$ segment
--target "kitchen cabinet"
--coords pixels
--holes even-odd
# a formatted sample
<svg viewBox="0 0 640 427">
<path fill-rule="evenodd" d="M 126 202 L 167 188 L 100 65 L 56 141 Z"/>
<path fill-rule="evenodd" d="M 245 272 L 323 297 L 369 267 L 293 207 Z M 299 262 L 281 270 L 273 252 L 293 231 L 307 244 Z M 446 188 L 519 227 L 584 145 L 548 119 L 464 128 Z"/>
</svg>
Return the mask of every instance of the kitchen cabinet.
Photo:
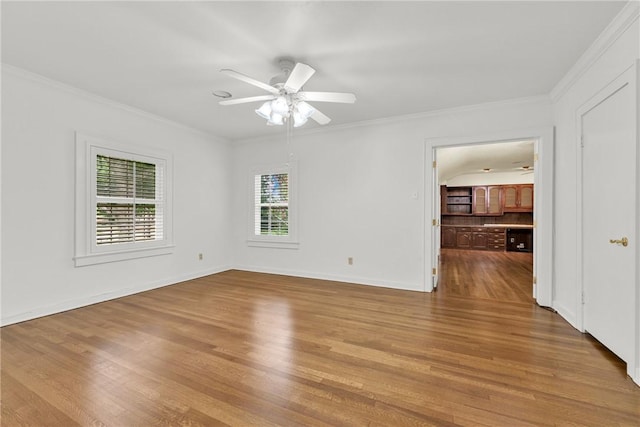
<svg viewBox="0 0 640 427">
<path fill-rule="evenodd" d="M 487 247 L 488 237 L 486 231 L 484 227 L 480 228 L 474 228 L 471 234 L 471 247 L 474 249 L 486 249 Z"/>
<path fill-rule="evenodd" d="M 475 186 L 453 187 L 441 186 L 441 215 L 463 215 L 486 216 L 500 216 L 505 213 L 518 212 L 533 212 L 534 191 L 533 184 L 515 184 L 509 185 Z"/>
<path fill-rule="evenodd" d="M 504 212 L 533 212 L 533 202 L 534 198 L 533 193 L 533 184 L 521 184 L 519 185 L 512 185 L 502 186 L 503 198 L 504 199 L 503 208 Z"/>
<path fill-rule="evenodd" d="M 487 249 L 494 251 L 505 251 L 505 229 L 497 227 L 487 227 Z"/>
<path fill-rule="evenodd" d="M 441 190 L 442 206 L 441 210 L 443 215 L 472 215 L 473 199 L 472 187 L 451 187 L 441 186 Z"/>
<path fill-rule="evenodd" d="M 469 249 L 471 246 L 471 229 L 466 227 L 461 227 L 456 230 L 456 248 Z"/>
<path fill-rule="evenodd" d="M 441 246 L 444 248 L 456 248 L 456 227 L 451 227 L 441 226 Z"/>
<path fill-rule="evenodd" d="M 501 227 L 486 227 L 488 226 L 476 227 L 441 226 L 441 248 L 447 248 L 470 249 L 480 250 L 505 251 L 505 228 Z"/>
<path fill-rule="evenodd" d="M 480 216 L 498 216 L 503 214 L 502 199 L 502 186 L 475 186 L 473 189 L 473 214 Z"/>
</svg>

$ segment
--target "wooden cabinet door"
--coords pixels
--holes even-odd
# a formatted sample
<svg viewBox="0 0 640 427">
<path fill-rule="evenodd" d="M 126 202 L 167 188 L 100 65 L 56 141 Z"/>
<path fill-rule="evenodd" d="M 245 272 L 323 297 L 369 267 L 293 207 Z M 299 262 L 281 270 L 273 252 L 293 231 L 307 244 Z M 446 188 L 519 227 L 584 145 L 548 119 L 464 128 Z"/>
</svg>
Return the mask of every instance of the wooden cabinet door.
<svg viewBox="0 0 640 427">
<path fill-rule="evenodd" d="M 519 206 L 522 211 L 533 211 L 533 185 L 521 185 L 520 188 L 520 202 Z"/>
<path fill-rule="evenodd" d="M 470 248 L 471 244 L 471 233 L 466 231 L 458 231 L 456 234 L 456 247 L 461 248 Z"/>
<path fill-rule="evenodd" d="M 502 186 L 491 186 L 487 188 L 487 214 L 492 215 L 503 215 L 502 196 Z"/>
<path fill-rule="evenodd" d="M 533 184 L 521 184 L 517 185 L 502 186 L 503 204 L 503 212 L 533 212 Z"/>
<path fill-rule="evenodd" d="M 486 249 L 487 247 L 488 237 L 486 232 L 473 232 L 472 235 L 471 245 L 473 249 Z"/>
<path fill-rule="evenodd" d="M 456 248 L 456 227 L 446 227 L 442 226 L 441 229 L 441 247 L 446 248 Z"/>
<path fill-rule="evenodd" d="M 488 213 L 487 196 L 487 187 L 473 187 L 473 215 L 485 215 Z"/>
<path fill-rule="evenodd" d="M 473 214 L 481 216 L 489 216 L 493 215 L 498 216 L 503 214 L 502 199 L 502 186 L 478 186 L 473 188 Z"/>
<path fill-rule="evenodd" d="M 505 212 L 512 212 L 518 209 L 518 188 L 514 184 L 509 186 L 502 186 L 503 194 L 503 198 L 504 202 L 503 204 L 503 208 Z"/>
</svg>

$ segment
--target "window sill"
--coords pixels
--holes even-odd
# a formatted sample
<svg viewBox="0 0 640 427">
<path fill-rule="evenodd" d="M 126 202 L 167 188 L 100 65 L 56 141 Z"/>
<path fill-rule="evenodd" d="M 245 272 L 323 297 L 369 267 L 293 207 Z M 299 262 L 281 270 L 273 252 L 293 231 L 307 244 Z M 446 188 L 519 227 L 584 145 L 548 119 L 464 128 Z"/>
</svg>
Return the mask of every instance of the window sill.
<svg viewBox="0 0 640 427">
<path fill-rule="evenodd" d="M 165 255 L 173 253 L 174 245 L 168 245 L 170 246 L 136 249 L 122 251 L 84 255 L 79 255 L 74 258 L 75 267 L 80 267 L 99 264 L 122 261 L 141 258 Z"/>
<path fill-rule="evenodd" d="M 250 247 L 278 248 L 281 249 L 299 249 L 299 243 L 297 242 L 286 241 L 260 240 L 247 240 L 247 245 Z"/>
</svg>

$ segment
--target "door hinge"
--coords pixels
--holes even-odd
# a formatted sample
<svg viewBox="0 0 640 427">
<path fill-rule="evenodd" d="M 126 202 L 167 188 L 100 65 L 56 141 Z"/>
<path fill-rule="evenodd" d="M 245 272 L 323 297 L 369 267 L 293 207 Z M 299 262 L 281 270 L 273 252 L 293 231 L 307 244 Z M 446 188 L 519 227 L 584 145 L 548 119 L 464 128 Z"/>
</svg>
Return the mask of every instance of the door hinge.
<svg viewBox="0 0 640 427">
<path fill-rule="evenodd" d="M 432 221 L 432 225 L 435 226 L 439 225 L 438 222 L 438 220 L 437 219 L 433 219 Z"/>
<path fill-rule="evenodd" d="M 432 268 L 432 274 L 434 277 L 437 273 L 437 272 L 436 268 Z"/>
<path fill-rule="evenodd" d="M 433 168 L 435 169 L 437 165 L 437 162 L 435 161 L 433 161 Z"/>
<path fill-rule="evenodd" d="M 537 227 L 537 221 L 533 221 L 533 224 L 532 225 L 534 229 Z"/>
<path fill-rule="evenodd" d="M 534 156 L 534 162 L 537 162 L 539 159 L 538 153 L 535 153 Z"/>
<path fill-rule="evenodd" d="M 537 284 L 537 277 L 535 276 L 533 276 L 533 283 L 534 285 Z"/>
</svg>

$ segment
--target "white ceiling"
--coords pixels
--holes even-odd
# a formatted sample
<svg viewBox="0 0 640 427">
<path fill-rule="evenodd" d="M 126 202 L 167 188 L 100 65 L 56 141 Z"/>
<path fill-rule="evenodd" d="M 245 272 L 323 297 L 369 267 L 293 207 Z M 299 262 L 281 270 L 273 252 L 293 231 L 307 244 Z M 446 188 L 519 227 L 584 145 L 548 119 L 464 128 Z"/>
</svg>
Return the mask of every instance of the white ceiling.
<svg viewBox="0 0 640 427">
<path fill-rule="evenodd" d="M 439 181 L 443 182 L 464 174 L 472 174 L 485 173 L 484 168 L 491 169 L 486 173 L 525 172 L 522 167 L 529 167 L 532 171 L 534 159 L 535 141 L 529 140 L 507 142 L 438 148 L 437 157 Z"/>
<path fill-rule="evenodd" d="M 333 119 L 329 126 L 507 99 L 547 94 L 623 6 L 624 2 L 603 1 L 471 2 L 330 2 L 303 1 L 291 2 L 2 2 L 2 61 L 128 105 L 219 136 L 234 140 L 282 132 L 280 127 L 268 127 L 253 111 L 259 104 L 220 107 L 212 90 L 225 90 L 238 97 L 264 94 L 261 90 L 218 73 L 221 68 L 230 68 L 266 82 L 279 72 L 275 59 L 281 56 L 290 56 L 315 68 L 317 72 L 304 88 L 311 91 L 344 91 L 356 93 L 358 100 L 354 105 L 315 103 L 316 107 Z M 304 127 L 319 126 L 311 121 Z"/>
</svg>

